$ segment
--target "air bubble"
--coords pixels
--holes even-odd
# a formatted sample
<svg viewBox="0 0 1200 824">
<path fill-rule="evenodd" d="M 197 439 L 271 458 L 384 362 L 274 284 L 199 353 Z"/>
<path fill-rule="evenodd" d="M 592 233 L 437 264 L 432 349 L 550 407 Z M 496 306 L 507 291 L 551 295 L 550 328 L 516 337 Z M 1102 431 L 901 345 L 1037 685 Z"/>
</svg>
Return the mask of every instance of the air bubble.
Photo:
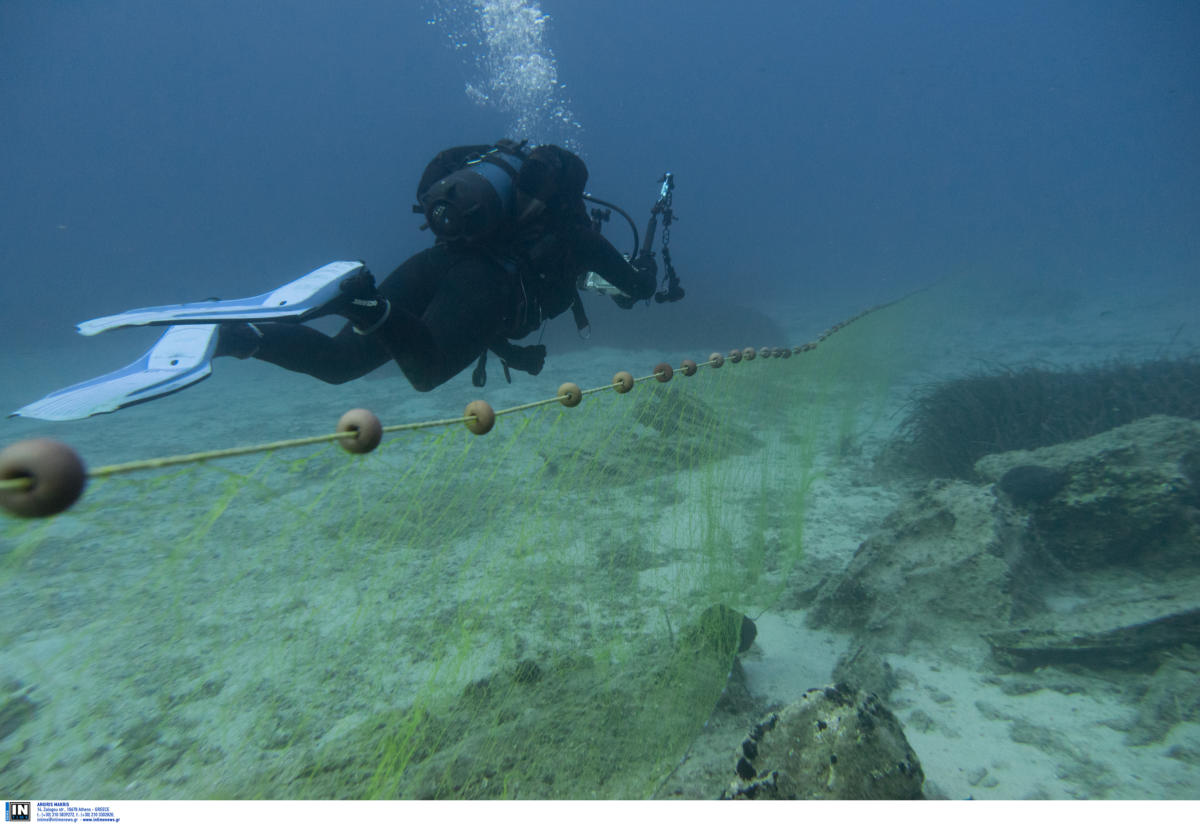
<svg viewBox="0 0 1200 824">
<path fill-rule="evenodd" d="M 427 22 L 443 28 L 453 49 L 471 51 L 473 68 L 480 75 L 465 84 L 466 97 L 475 105 L 496 109 L 509 117 L 508 136 L 534 143 L 555 143 L 577 151 L 582 126 L 574 117 L 566 97 L 566 86 L 558 80 L 556 57 L 546 41 L 547 24 L 550 19 L 535 0 L 474 0 L 470 3 L 439 2 Z"/>
</svg>

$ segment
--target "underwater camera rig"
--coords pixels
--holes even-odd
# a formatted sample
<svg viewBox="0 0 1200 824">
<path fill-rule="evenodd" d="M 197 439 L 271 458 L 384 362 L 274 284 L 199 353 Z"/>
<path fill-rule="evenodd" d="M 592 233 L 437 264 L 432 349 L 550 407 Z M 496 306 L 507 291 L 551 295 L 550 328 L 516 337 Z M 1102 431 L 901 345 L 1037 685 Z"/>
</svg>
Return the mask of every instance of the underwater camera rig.
<svg viewBox="0 0 1200 824">
<path fill-rule="evenodd" d="M 665 272 L 663 282 L 654 297 L 657 303 L 678 301 L 685 296 L 670 255 L 670 227 L 676 218 L 673 209 L 674 174 L 667 172 L 658 181 L 660 188 L 658 198 L 651 208 L 651 213 L 647 222 L 644 242 L 639 247 L 639 236 L 636 224 L 629 214 L 618 206 L 584 192 L 584 199 L 601 207 L 590 211 L 593 227 L 599 232 L 603 224 L 611 218 L 611 211 L 615 211 L 628 221 L 633 237 L 633 253 L 627 257 L 631 260 L 641 257 L 654 257 L 653 246 L 660 216 L 662 220 L 662 252 Z M 578 279 L 577 288 L 610 296 L 623 305 L 631 305 L 635 301 L 595 272 L 587 272 Z"/>
</svg>

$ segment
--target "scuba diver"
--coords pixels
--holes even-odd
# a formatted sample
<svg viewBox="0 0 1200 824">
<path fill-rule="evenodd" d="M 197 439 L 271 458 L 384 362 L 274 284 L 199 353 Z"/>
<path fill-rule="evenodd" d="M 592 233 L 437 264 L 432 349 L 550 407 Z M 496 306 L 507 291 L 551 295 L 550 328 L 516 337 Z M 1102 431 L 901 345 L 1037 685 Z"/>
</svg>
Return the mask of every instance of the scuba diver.
<svg viewBox="0 0 1200 824">
<path fill-rule="evenodd" d="M 378 284 L 362 261 L 336 261 L 266 294 L 239 300 L 218 300 L 141 309 L 81 323 L 78 330 L 85 335 L 131 325 L 170 325 L 166 333 L 142 358 L 122 370 L 60 390 L 11 414 L 53 420 L 84 418 L 173 393 L 210 375 L 213 357 L 255 358 L 335 384 L 360 377 L 394 360 L 417 391 L 430 391 L 474 364 L 473 383 L 484 386 L 488 351 L 498 356 L 508 380 L 512 369 L 537 375 L 547 354 L 543 345 L 522 346 L 515 343 L 570 307 L 581 333 L 588 327 L 579 290 L 600 291 L 626 310 L 641 300 L 673 301 L 684 297 L 667 250 L 673 180 L 668 172 L 652 212 L 644 246 L 638 247 L 636 225 L 621 209 L 584 193 L 589 171 L 579 156 L 557 146 L 500 140 L 491 145 L 462 146 L 443 151 L 428 164 L 417 187 L 418 211 L 437 238 L 433 246 L 412 256 Z M 609 212 L 586 209 L 585 199 L 619 211 L 633 227 L 635 252 L 628 260 L 599 231 Z M 659 215 L 664 219 L 665 286 L 659 290 L 652 242 Z M 348 322 L 332 337 L 301 323 L 333 314 Z"/>
</svg>

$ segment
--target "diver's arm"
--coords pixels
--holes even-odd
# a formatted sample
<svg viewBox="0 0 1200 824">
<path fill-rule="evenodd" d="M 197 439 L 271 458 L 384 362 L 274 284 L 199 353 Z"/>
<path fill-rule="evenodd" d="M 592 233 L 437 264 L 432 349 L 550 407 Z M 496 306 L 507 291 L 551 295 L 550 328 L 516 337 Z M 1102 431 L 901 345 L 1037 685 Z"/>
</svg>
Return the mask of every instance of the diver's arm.
<svg viewBox="0 0 1200 824">
<path fill-rule="evenodd" d="M 588 271 L 594 271 L 610 283 L 635 300 L 644 300 L 652 297 L 657 287 L 656 273 L 649 267 L 640 268 L 633 265 L 600 233 L 590 229 L 582 229 L 572 239 L 576 261 Z"/>
</svg>

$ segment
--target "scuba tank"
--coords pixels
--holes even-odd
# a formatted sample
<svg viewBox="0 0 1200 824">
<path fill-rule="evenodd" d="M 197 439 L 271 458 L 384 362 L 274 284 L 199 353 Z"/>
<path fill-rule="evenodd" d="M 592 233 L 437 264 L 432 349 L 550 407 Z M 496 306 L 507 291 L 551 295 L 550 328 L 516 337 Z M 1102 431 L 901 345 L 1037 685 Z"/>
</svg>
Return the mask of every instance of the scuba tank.
<svg viewBox="0 0 1200 824">
<path fill-rule="evenodd" d="M 475 243 L 486 240 L 515 218 L 517 207 L 516 178 L 526 157 L 525 144 L 504 140 L 482 152 L 470 154 L 461 167 L 437 180 L 418 193 L 419 204 L 413 207 L 415 212 L 425 214 L 426 225 L 441 241 Z"/>
</svg>

